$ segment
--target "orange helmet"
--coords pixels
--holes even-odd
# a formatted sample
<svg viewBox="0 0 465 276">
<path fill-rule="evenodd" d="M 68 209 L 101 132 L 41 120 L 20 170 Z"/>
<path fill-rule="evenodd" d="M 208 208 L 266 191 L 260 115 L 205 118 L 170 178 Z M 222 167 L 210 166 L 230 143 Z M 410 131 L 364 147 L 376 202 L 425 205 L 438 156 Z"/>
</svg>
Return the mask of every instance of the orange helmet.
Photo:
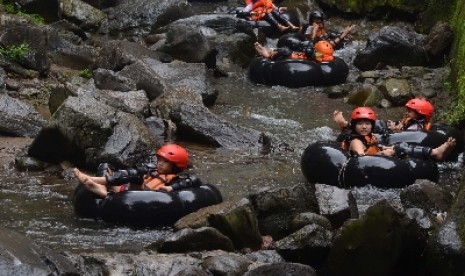
<svg viewBox="0 0 465 276">
<path fill-rule="evenodd" d="M 331 45 L 328 41 L 322 40 L 315 43 L 315 54 L 316 60 L 320 62 L 325 61 L 332 61 L 334 58 L 333 53 L 334 55 L 334 50 L 332 45 Z"/>
<path fill-rule="evenodd" d="M 433 106 L 428 100 L 419 98 L 415 98 L 410 100 L 405 104 L 406 107 L 414 110 L 421 115 L 425 116 L 426 121 L 430 121 L 434 111 L 434 107 Z"/>
<path fill-rule="evenodd" d="M 368 107 L 359 107 L 355 109 L 354 109 L 351 115 L 351 119 L 353 120 L 360 119 L 366 119 L 370 120 L 374 122 L 376 120 L 376 116 L 375 112 L 370 108 Z"/>
<path fill-rule="evenodd" d="M 189 160 L 189 157 L 187 151 L 182 147 L 178 145 L 174 144 L 167 144 L 159 148 L 157 152 L 156 151 L 157 156 L 160 156 L 175 164 L 176 167 L 183 170 L 187 168 Z"/>
<path fill-rule="evenodd" d="M 356 123 L 359 119 L 363 119 L 370 120 L 373 128 L 374 128 L 375 123 L 376 119 L 376 115 L 374 111 L 371 108 L 367 107 L 359 107 L 354 109 L 351 115 L 351 123 L 350 125 L 353 131 L 355 129 L 355 125 Z"/>
</svg>

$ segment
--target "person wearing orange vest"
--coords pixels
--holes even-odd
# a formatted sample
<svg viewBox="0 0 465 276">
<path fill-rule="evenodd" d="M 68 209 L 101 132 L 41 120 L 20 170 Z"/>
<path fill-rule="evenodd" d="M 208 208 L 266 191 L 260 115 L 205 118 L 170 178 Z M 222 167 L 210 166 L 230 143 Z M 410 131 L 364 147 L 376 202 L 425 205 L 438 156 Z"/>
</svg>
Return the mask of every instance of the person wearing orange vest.
<svg viewBox="0 0 465 276">
<path fill-rule="evenodd" d="M 189 157 L 187 151 L 181 146 L 174 144 L 165 144 L 156 152 L 157 158 L 157 165 L 146 165 L 140 166 L 135 169 L 119 170 L 114 171 L 110 170 L 106 171 L 104 176 L 92 176 L 85 174 L 75 167 L 74 173 L 79 182 L 83 184 L 88 189 L 97 195 L 103 198 L 110 193 L 120 192 L 125 190 L 123 185 L 127 183 L 131 183 L 143 190 L 163 190 L 169 192 L 192 187 L 197 187 L 202 184 L 200 180 L 183 172 L 187 168 L 189 161 Z"/>
<path fill-rule="evenodd" d="M 408 101 L 405 106 L 407 110 L 403 118 L 396 122 L 389 120 L 386 121 L 387 126 L 387 130 L 392 132 L 409 131 L 429 131 L 431 128 L 431 119 L 434 112 L 434 108 L 430 101 L 426 99 L 420 98 L 413 98 Z M 340 128 L 343 129 L 347 128 L 349 123 L 348 124 L 347 120 L 343 117 L 342 112 L 336 110 L 333 115 L 333 118 Z"/>
<path fill-rule="evenodd" d="M 448 140 L 437 148 L 433 148 L 411 145 L 404 143 L 397 144 L 393 146 L 380 147 L 373 133 L 376 117 L 375 111 L 368 107 L 359 107 L 354 109 L 351 115 L 350 128 L 349 132 L 344 135 L 341 147 L 349 152 L 352 156 L 375 155 L 396 156 L 400 158 L 411 157 L 415 158 L 443 160 L 447 155 L 455 146 L 456 142 L 454 138 L 449 137 Z"/>
<path fill-rule="evenodd" d="M 308 26 L 303 32 L 306 38 L 312 40 L 310 41 L 316 42 L 320 40 L 326 40 L 331 43 L 333 47 L 334 47 L 342 41 L 343 41 L 346 36 L 351 32 L 355 25 L 347 26 L 345 27 L 343 33 L 333 39 L 333 37 L 330 37 L 326 30 L 324 23 L 324 14 L 319 11 L 314 11 L 309 14 L 308 21 Z"/>
<path fill-rule="evenodd" d="M 434 112 L 434 108 L 430 101 L 426 99 L 418 98 L 413 98 L 408 101 L 405 105 L 407 110 L 404 117 L 400 121 L 394 122 L 390 120 L 387 121 L 387 127 L 391 130 L 395 132 L 403 131 L 408 130 L 422 130 L 427 131 L 431 129 L 431 119 Z"/>
<path fill-rule="evenodd" d="M 308 47 L 301 52 L 295 52 L 286 47 L 275 49 L 266 48 L 256 41 L 255 48 L 258 54 L 266 58 L 277 59 L 300 59 L 304 60 L 306 59 L 313 60 L 317 62 L 330 62 L 334 60 L 334 56 L 333 55 L 334 51 L 332 46 L 329 42 L 325 41 L 319 41 L 312 47 Z"/>
<path fill-rule="evenodd" d="M 286 31 L 290 29 L 296 31 L 300 29 L 294 25 L 288 20 L 284 19 L 279 13 L 279 9 L 273 4 L 272 0 L 246 0 L 246 7 L 240 12 L 243 14 L 247 14 L 249 19 L 256 21 L 263 20 L 267 22 L 271 25 L 275 27 L 281 32 Z"/>
</svg>

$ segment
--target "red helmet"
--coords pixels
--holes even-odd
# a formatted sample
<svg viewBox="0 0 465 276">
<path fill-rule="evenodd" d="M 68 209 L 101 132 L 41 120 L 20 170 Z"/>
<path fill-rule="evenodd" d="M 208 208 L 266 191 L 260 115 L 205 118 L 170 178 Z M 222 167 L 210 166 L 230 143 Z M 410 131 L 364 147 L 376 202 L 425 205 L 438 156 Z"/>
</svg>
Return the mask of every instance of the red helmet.
<svg viewBox="0 0 465 276">
<path fill-rule="evenodd" d="M 167 144 L 158 149 L 158 150 L 156 154 L 162 157 L 175 164 L 176 167 L 183 170 L 187 168 L 189 160 L 189 157 L 187 151 L 182 147 L 178 145 L 174 144 Z"/>
<path fill-rule="evenodd" d="M 432 116 L 434 111 L 434 107 L 433 106 L 428 100 L 419 98 L 415 98 L 410 100 L 405 104 L 406 107 L 414 110 L 418 113 L 424 116 L 427 121 L 429 121 L 430 120 Z"/>
<path fill-rule="evenodd" d="M 333 57 L 334 52 L 334 48 L 333 47 L 329 42 L 324 40 L 319 40 L 321 41 L 316 42 L 314 46 L 315 48 L 315 56 L 316 60 L 320 62 L 325 61 L 330 61 L 334 60 L 334 55 Z"/>
<path fill-rule="evenodd" d="M 376 119 L 376 115 L 375 113 L 371 108 L 367 107 L 359 107 L 355 109 L 354 109 L 351 115 L 351 119 L 353 120 L 362 119 L 367 119 L 373 121 L 374 123 Z"/>
</svg>

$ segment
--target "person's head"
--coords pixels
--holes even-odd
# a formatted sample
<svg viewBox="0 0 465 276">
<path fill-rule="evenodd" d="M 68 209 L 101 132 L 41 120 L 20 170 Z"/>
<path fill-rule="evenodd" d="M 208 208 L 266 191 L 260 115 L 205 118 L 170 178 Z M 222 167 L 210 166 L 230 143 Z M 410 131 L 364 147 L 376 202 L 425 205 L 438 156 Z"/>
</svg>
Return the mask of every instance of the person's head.
<svg viewBox="0 0 465 276">
<path fill-rule="evenodd" d="M 321 41 L 316 42 L 314 46 L 315 48 L 314 55 L 315 53 L 315 60 L 319 62 L 329 62 L 334 60 L 334 55 L 333 57 L 334 52 L 334 48 L 333 47 L 328 41 L 324 40 L 319 40 Z"/>
<path fill-rule="evenodd" d="M 323 23 L 324 16 L 322 12 L 318 11 L 314 11 L 309 14 L 308 21 L 310 25 L 314 25 L 312 24 L 316 22 L 319 23 Z"/>
<path fill-rule="evenodd" d="M 170 173 L 177 173 L 182 171 L 186 169 L 188 165 L 189 161 L 189 156 L 186 150 L 182 147 L 176 144 L 166 144 L 160 147 L 156 153 L 157 157 L 157 169 L 159 173 L 167 174 Z"/>
<path fill-rule="evenodd" d="M 428 100 L 419 98 L 413 98 L 406 103 L 405 106 L 407 109 L 407 116 L 412 119 L 420 119 L 424 118 L 426 122 L 429 122 L 434 112 L 434 108 L 432 104 Z"/>
<path fill-rule="evenodd" d="M 367 135 L 371 134 L 374 128 L 376 119 L 376 115 L 375 113 L 371 108 L 367 107 L 359 107 L 354 109 L 351 115 L 351 119 L 350 126 L 351 130 L 361 135 Z"/>
</svg>

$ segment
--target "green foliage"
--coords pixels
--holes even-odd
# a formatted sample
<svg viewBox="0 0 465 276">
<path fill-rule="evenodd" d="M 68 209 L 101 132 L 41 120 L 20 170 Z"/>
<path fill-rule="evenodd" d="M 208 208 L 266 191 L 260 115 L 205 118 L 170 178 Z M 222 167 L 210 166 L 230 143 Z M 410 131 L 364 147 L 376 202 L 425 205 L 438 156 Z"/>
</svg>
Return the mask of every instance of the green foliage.
<svg viewBox="0 0 465 276">
<path fill-rule="evenodd" d="M 44 18 L 37 14 L 28 14 L 23 12 L 19 9 L 14 6 L 12 2 L 13 1 L 4 0 L 0 0 L 0 5 L 3 5 L 5 12 L 11 14 L 15 14 L 21 16 L 26 17 L 32 20 L 35 24 L 40 25 L 44 24 L 45 22 Z"/>
<path fill-rule="evenodd" d="M 85 78 L 89 79 L 93 77 L 93 73 L 92 70 L 88 69 L 85 69 L 79 72 L 79 76 Z"/>
<path fill-rule="evenodd" d="M 29 46 L 27 43 L 22 43 L 22 44 L 15 46 L 4 47 L 0 46 L 0 55 L 17 62 L 20 62 L 24 60 L 29 52 L 30 51 Z"/>
<path fill-rule="evenodd" d="M 461 124 L 465 123 L 465 3 L 460 0 L 455 0 L 456 5 L 451 22 L 450 22 L 456 36 L 452 51 L 454 54 L 454 58 L 451 64 L 451 71 L 449 78 L 451 84 L 452 90 L 456 92 L 456 105 L 448 112 L 446 117 L 451 124 Z"/>
</svg>

